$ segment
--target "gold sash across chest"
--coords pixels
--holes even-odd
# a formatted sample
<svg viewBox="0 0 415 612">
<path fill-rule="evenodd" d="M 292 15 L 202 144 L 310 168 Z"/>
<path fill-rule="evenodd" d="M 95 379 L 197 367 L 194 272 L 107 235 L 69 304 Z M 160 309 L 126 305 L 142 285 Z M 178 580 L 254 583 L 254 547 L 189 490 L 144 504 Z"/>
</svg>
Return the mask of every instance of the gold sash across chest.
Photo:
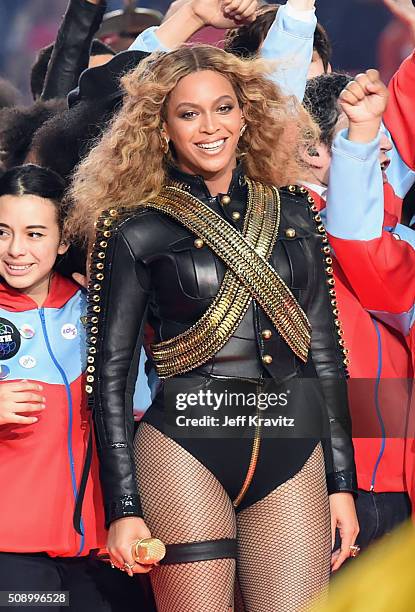
<svg viewBox="0 0 415 612">
<path fill-rule="evenodd" d="M 146 203 L 146 207 L 155 209 L 173 218 L 206 243 L 227 267 L 219 292 L 203 316 L 190 329 L 173 338 L 150 346 L 159 378 L 166 378 L 187 372 L 201 365 L 210 359 L 222 348 L 238 327 L 253 298 L 257 301 L 282 337 L 301 360 L 306 361 L 310 345 L 311 329 L 305 314 L 288 287 L 268 262 L 276 241 L 280 220 L 280 199 L 278 189 L 247 179 L 249 193 L 247 211 L 242 233 L 202 202 L 178 186 L 166 185 L 154 200 Z"/>
</svg>

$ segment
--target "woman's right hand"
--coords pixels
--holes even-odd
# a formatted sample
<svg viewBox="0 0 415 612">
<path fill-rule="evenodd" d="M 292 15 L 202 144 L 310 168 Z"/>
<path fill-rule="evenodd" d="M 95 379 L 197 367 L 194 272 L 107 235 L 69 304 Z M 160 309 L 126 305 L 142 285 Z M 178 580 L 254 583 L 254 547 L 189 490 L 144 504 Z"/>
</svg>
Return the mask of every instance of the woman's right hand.
<svg viewBox="0 0 415 612">
<path fill-rule="evenodd" d="M 112 563 L 119 569 L 125 569 L 129 576 L 138 573 L 149 573 L 154 565 L 142 565 L 135 562 L 132 556 L 131 547 L 134 541 L 147 538 L 151 538 L 151 534 L 142 518 L 135 517 L 125 517 L 112 522 L 109 529 L 107 544 L 107 549 Z M 125 563 L 133 567 L 130 569 L 126 568 Z"/>
<path fill-rule="evenodd" d="M 0 425 L 13 424 L 18 424 L 27 425 L 36 423 L 39 419 L 35 416 L 24 416 L 20 413 L 28 414 L 29 413 L 38 413 L 44 410 L 46 398 L 42 394 L 43 388 L 39 383 L 22 380 L 23 381 L 9 382 L 0 384 Z"/>
</svg>

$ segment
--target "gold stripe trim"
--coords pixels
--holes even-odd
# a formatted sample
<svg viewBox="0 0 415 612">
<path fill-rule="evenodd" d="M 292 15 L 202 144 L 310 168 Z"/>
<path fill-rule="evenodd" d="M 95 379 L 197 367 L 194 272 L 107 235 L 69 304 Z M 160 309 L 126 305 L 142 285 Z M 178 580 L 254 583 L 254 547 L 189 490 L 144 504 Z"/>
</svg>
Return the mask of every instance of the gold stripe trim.
<svg viewBox="0 0 415 612">
<path fill-rule="evenodd" d="M 250 292 L 243 286 L 232 271 L 227 270 L 216 298 L 198 322 L 182 334 L 166 341 L 156 344 L 151 347 L 159 376 L 164 378 L 180 373 L 185 373 L 204 363 L 220 350 L 237 328 L 246 312 L 252 299 Z M 248 204 L 243 233 L 249 243 L 265 257 L 269 257 L 274 247 L 278 232 L 280 216 L 280 203 L 278 195 L 261 185 L 261 193 L 249 190 Z"/>
<path fill-rule="evenodd" d="M 239 281 L 238 299 L 245 295 L 243 287 L 256 299 L 294 353 L 304 361 L 307 360 L 311 337 L 311 328 L 306 316 L 292 293 L 266 259 L 272 251 L 266 248 L 259 242 L 256 246 L 250 243 L 247 236 L 242 235 L 226 221 L 202 202 L 177 186 L 167 185 L 154 201 L 146 203 L 146 207 L 161 211 L 175 219 L 204 241 L 224 262 L 235 278 L 233 288 L 236 293 Z M 206 341 L 204 336 L 194 332 L 199 330 L 199 322 L 184 335 L 151 346 L 159 376 L 164 377 L 193 369 L 201 358 L 201 353 L 205 351 L 200 345 L 201 340 Z M 249 199 L 253 207 L 253 222 L 259 214 L 265 232 L 275 213 L 275 208 L 280 209 L 279 193 L 277 189 L 247 179 Z M 232 308 L 226 305 L 227 310 L 222 314 L 209 309 L 209 314 L 212 318 L 211 329 L 217 334 L 222 315 L 230 316 Z M 185 354 L 197 348 L 200 357 L 193 354 L 193 365 L 190 354 L 186 359 L 186 366 L 179 361 L 185 359 Z M 221 341 L 223 346 L 232 333 L 228 324 Z M 168 358 L 170 362 L 164 371 L 163 360 Z M 225 294 L 225 289 L 216 296 L 222 299 Z M 211 356 L 219 349 L 211 350 Z"/>
</svg>

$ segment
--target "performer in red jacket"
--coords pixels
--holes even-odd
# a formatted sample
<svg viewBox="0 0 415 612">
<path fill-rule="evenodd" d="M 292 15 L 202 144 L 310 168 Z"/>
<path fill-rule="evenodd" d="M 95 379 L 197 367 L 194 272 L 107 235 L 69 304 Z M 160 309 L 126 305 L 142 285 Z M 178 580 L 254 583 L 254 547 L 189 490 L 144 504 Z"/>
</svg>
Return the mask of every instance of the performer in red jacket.
<svg viewBox="0 0 415 612">
<path fill-rule="evenodd" d="M 382 189 L 383 177 L 377 160 L 379 145 L 378 128 L 388 99 L 368 92 L 374 86 L 368 81 L 376 81 L 377 76 L 372 74 L 365 79 L 361 76 L 340 95 L 340 103 L 352 126 L 356 122 L 365 121 L 366 139 L 353 144 L 353 154 L 360 159 L 371 188 L 366 190 L 362 185 L 354 181 L 345 197 L 331 198 L 327 213 L 327 227 L 336 256 L 355 294 L 360 302 L 380 325 L 384 324 L 400 333 L 406 338 L 414 356 L 413 318 L 415 294 L 414 268 L 415 254 L 412 244 L 415 244 L 414 232 L 407 227 L 397 224 L 389 225 L 393 217 L 384 215 Z M 406 486 L 413 501 L 415 492 L 414 481 L 414 446 L 413 442 L 414 412 L 411 405 L 406 433 L 403 474 Z M 337 146 L 340 141 L 350 139 L 351 127 L 349 133 L 339 135 L 334 147 L 331 174 L 340 177 L 349 171 L 348 165 Z M 364 112 L 356 113 L 356 102 L 361 97 L 365 102 Z M 393 108 L 396 116 L 396 98 L 392 97 Z M 389 120 L 393 113 L 388 113 Z"/>
<path fill-rule="evenodd" d="M 131 582 L 125 574 L 114 573 L 109 566 L 95 560 L 92 551 L 105 546 L 106 532 L 104 527 L 103 504 L 96 459 L 92 452 L 92 466 L 85 488 L 82 479 L 83 468 L 88 454 L 90 422 L 84 391 L 86 363 L 84 327 L 82 321 L 86 308 L 86 296 L 79 286 L 55 271 L 55 260 L 65 253 L 67 246 L 62 240 L 61 231 L 65 213 L 61 200 L 65 185 L 62 179 L 52 171 L 32 165 L 13 168 L 0 178 L 0 483 L 1 493 L 0 516 L 0 590 L 12 594 L 22 591 L 47 592 L 42 599 L 31 601 L 38 604 L 37 610 L 50 610 L 42 603 L 63 606 L 68 600 L 61 591 L 69 591 L 69 608 L 78 612 L 117 612 L 136 609 L 125 597 Z M 85 489 L 83 508 L 78 520 L 73 519 L 81 489 Z M 13 600 L 19 607 L 31 602 L 24 594 L 17 594 Z M 141 589 L 136 588 L 136 596 L 142 596 Z"/>
<path fill-rule="evenodd" d="M 403 468 L 404 462 L 405 442 L 399 424 L 404 423 L 409 394 L 407 380 L 413 375 L 409 351 L 403 336 L 378 321 L 365 310 L 352 288 L 347 276 L 332 253 L 332 264 L 340 319 L 344 333 L 343 340 L 349 352 L 349 389 L 359 490 L 357 508 L 360 527 L 358 542 L 364 548 L 374 539 L 386 533 L 410 515 L 410 505 Z M 310 171 L 304 173 L 302 182 L 310 190 L 324 224 L 333 202 L 343 201 L 343 218 L 350 195 L 344 192 L 339 179 L 357 186 L 365 194 L 371 187 L 364 162 L 360 161 L 352 149 L 355 143 L 336 138 L 337 170 L 330 174 L 330 194 L 327 202 L 327 187 L 332 159 L 331 148 L 337 132 L 347 125 L 347 116 L 342 114 L 338 101 L 341 92 L 352 79 L 347 75 L 333 74 L 316 77 L 307 83 L 304 103 L 321 128 L 321 139 L 314 149 L 304 154 Z M 382 140 L 377 142 L 377 171 L 382 178 L 389 164 L 387 153 L 393 146 L 383 133 Z M 391 186 L 387 188 L 391 197 L 388 203 L 394 211 L 398 206 Z M 383 185 L 381 181 L 375 191 L 377 199 L 383 200 Z M 396 224 L 396 215 L 388 214 L 388 223 Z M 353 255 L 345 250 L 345 256 L 357 266 Z"/>
</svg>

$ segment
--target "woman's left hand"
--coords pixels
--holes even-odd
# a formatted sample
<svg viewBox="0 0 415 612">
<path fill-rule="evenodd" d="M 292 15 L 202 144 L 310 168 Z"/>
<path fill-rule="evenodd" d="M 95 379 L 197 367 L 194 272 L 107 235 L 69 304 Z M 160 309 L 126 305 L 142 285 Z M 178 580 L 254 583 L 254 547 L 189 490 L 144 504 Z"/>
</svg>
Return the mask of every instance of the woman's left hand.
<svg viewBox="0 0 415 612">
<path fill-rule="evenodd" d="M 332 548 L 334 547 L 336 528 L 339 529 L 341 541 L 341 548 L 335 551 L 332 555 L 331 567 L 332 571 L 338 570 L 346 559 L 350 557 L 351 550 L 350 547 L 354 545 L 357 536 L 359 532 L 359 526 L 355 508 L 354 499 L 352 493 L 343 492 L 335 493 L 329 496 L 331 520 L 332 540 Z"/>
</svg>

